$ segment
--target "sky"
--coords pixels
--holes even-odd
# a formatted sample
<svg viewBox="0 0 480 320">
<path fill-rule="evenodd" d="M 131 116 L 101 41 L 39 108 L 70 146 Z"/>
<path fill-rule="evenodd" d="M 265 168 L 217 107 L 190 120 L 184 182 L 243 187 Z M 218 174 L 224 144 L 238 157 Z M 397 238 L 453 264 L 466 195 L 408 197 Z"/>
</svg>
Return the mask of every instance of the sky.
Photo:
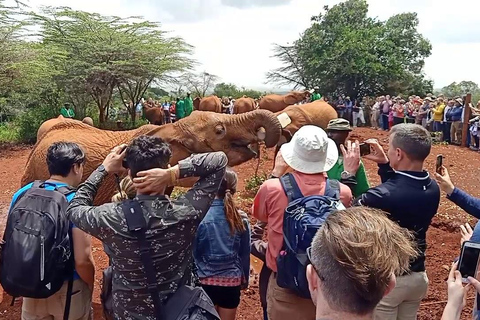
<svg viewBox="0 0 480 320">
<path fill-rule="evenodd" d="M 198 63 L 196 67 L 197 72 L 205 71 L 218 76 L 221 81 L 259 90 L 287 89 L 266 82 L 265 74 L 280 64 L 272 55 L 273 43 L 286 44 L 298 39 L 301 33 L 310 26 L 310 17 L 322 12 L 324 4 L 331 6 L 341 1 L 337 0 L 92 0 L 27 0 L 27 4 L 35 9 L 43 5 L 54 6 L 69 6 L 74 9 L 96 12 L 106 15 L 129 16 L 142 16 L 146 19 L 161 22 L 163 29 L 169 31 L 171 35 L 180 36 L 188 43 L 194 46 L 194 58 Z M 470 80 L 480 83 L 480 21 L 474 14 L 480 10 L 480 0 L 368 0 L 369 6 L 369 15 L 384 20 L 395 14 L 403 12 L 417 12 L 420 20 L 419 31 L 431 42 L 433 47 L 431 56 L 426 60 L 425 71 L 427 77 L 433 80 L 435 88 L 440 88 L 455 81 Z"/>
</svg>

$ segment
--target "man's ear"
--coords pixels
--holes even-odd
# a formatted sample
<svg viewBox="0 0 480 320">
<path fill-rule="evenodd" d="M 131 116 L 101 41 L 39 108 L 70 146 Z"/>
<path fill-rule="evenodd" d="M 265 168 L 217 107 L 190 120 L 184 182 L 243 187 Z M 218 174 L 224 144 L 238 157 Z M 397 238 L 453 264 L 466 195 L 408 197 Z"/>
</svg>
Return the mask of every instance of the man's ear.
<svg viewBox="0 0 480 320">
<path fill-rule="evenodd" d="M 396 285 L 396 276 L 393 274 L 392 274 L 388 285 L 386 290 L 385 291 L 384 296 L 388 295 L 395 287 Z"/>
<path fill-rule="evenodd" d="M 314 304 L 316 305 L 317 301 L 317 290 L 319 290 L 319 278 L 314 268 L 310 263 L 309 265 L 307 265 L 306 275 L 310 293 L 311 294 L 311 298 Z"/>
</svg>

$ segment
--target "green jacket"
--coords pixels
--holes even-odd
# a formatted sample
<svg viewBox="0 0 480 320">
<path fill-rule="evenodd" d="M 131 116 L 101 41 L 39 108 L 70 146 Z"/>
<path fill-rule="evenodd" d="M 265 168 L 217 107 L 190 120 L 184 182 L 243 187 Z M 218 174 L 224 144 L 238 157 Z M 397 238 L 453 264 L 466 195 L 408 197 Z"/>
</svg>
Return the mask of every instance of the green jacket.
<svg viewBox="0 0 480 320">
<path fill-rule="evenodd" d="M 312 93 L 311 100 L 312 102 L 318 100 L 320 100 L 322 97 L 320 93 L 314 93 L 313 95 Z"/>
<path fill-rule="evenodd" d="M 353 195 L 355 198 L 366 192 L 370 188 L 368 180 L 363 163 L 360 161 L 360 166 L 356 174 L 356 178 L 357 184 L 352 191 Z M 341 174 L 344 170 L 343 162 L 343 158 L 340 157 L 339 159 L 332 169 L 330 169 L 327 173 L 329 179 L 334 179 L 340 181 Z"/>
<path fill-rule="evenodd" d="M 176 103 L 175 113 L 176 115 L 176 120 L 181 120 L 179 119 L 185 118 L 186 115 L 185 104 L 183 100 L 181 100 Z"/>
<path fill-rule="evenodd" d="M 64 107 L 62 107 L 60 112 L 63 117 L 68 118 L 74 118 L 75 116 L 74 110 L 70 108 L 71 109 L 67 109 Z"/>
<path fill-rule="evenodd" d="M 185 116 L 188 116 L 192 113 L 193 109 L 193 101 L 191 97 L 186 97 L 183 102 L 184 102 L 185 114 Z"/>
</svg>

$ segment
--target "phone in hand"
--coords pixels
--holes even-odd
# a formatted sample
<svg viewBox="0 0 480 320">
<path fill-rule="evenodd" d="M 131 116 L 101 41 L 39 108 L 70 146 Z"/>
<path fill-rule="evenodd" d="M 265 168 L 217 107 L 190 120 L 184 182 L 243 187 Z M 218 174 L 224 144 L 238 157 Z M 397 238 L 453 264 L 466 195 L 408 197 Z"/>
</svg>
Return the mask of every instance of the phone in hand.
<svg viewBox="0 0 480 320">
<path fill-rule="evenodd" d="M 458 265 L 458 269 L 462 276 L 462 282 L 467 283 L 468 281 L 468 277 L 476 278 L 477 271 L 480 254 L 480 243 L 471 242 L 466 240 L 463 244 L 459 261 Z"/>
<path fill-rule="evenodd" d="M 436 172 L 441 175 L 443 174 L 442 168 L 443 164 L 443 155 L 439 154 L 441 155 L 437 155 L 436 162 Z"/>
<path fill-rule="evenodd" d="M 360 155 L 363 156 L 367 155 L 371 153 L 370 145 L 367 143 L 360 143 L 359 147 L 360 149 Z"/>
<path fill-rule="evenodd" d="M 128 169 L 128 165 L 125 156 L 122 161 L 122 166 L 126 169 Z M 123 153 L 128 146 L 126 145 L 122 148 L 121 153 Z"/>
</svg>

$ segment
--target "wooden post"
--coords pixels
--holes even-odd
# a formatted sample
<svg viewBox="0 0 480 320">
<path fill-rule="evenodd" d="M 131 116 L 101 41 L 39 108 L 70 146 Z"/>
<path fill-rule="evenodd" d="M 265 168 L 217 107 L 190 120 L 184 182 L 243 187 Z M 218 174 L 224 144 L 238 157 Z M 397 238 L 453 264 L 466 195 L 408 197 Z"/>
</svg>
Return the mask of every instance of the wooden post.
<svg viewBox="0 0 480 320">
<path fill-rule="evenodd" d="M 471 112 L 471 110 L 469 106 L 471 102 L 471 93 L 468 93 L 465 100 L 464 105 L 464 121 L 462 125 L 462 139 L 461 146 L 464 147 L 469 147 L 467 144 L 467 137 L 470 133 L 468 129 Z"/>
</svg>

